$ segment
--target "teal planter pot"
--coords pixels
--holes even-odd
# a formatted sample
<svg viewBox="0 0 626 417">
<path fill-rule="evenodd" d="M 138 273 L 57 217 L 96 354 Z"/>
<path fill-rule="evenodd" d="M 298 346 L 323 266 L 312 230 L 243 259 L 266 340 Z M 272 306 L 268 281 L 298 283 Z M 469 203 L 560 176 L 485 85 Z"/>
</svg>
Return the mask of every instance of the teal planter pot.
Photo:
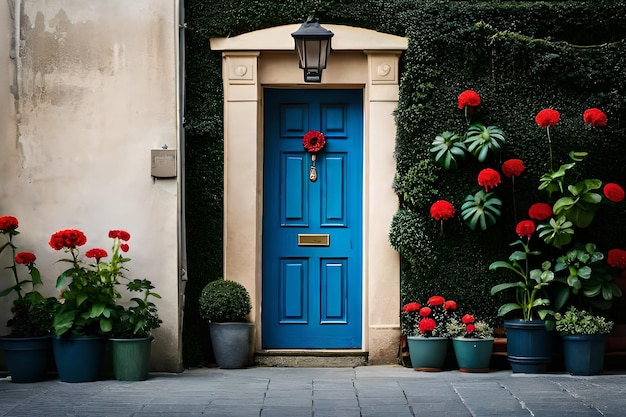
<svg viewBox="0 0 626 417">
<path fill-rule="evenodd" d="M 548 366 L 552 361 L 553 343 L 554 333 L 546 330 L 544 321 L 540 320 L 529 321 L 513 320 L 505 320 L 504 325 L 507 337 L 507 358 L 513 372 L 520 373 L 542 373 L 546 372 Z"/>
<path fill-rule="evenodd" d="M 565 370 L 572 375 L 595 375 L 603 372 L 604 364 L 605 342 L 605 335 L 565 335 L 561 336 L 564 359 Z"/>
<path fill-rule="evenodd" d="M 444 366 L 446 358 L 448 342 L 448 338 L 438 337 L 430 337 L 428 338 L 411 336 L 406 339 L 408 340 L 409 352 L 413 369 L 419 371 L 441 371 Z"/>
<path fill-rule="evenodd" d="M 53 346 L 54 356 L 60 380 L 64 382 L 89 382 L 99 380 L 104 359 L 105 345 L 105 338 L 101 336 L 71 336 L 65 337 L 53 335 Z"/>
<path fill-rule="evenodd" d="M 151 354 L 151 344 L 154 338 L 151 336 L 146 338 L 123 339 L 113 338 L 109 339 L 111 344 L 113 372 L 116 379 L 122 381 L 142 381 L 146 379 L 149 373 L 149 366 Z"/>
<path fill-rule="evenodd" d="M 32 383 L 42 381 L 46 378 L 52 357 L 52 336 L 41 336 L 39 337 L 26 337 L 22 338 L 12 337 L 4 337 L 0 338 L 0 342 L 3 348 L 8 370 L 11 377 L 11 381 L 15 383 Z"/>
<path fill-rule="evenodd" d="M 494 342 L 494 338 L 464 338 L 461 337 L 452 339 L 453 346 L 459 370 L 463 372 L 488 372 Z"/>
</svg>

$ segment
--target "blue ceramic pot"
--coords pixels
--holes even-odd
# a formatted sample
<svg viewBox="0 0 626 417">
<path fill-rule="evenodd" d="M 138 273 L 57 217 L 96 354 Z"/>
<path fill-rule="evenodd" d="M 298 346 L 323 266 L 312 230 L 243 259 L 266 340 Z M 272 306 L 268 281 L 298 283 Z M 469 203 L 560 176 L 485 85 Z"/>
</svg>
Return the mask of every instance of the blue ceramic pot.
<svg viewBox="0 0 626 417">
<path fill-rule="evenodd" d="M 53 348 L 56 365 L 60 380 L 64 382 L 89 382 L 99 380 L 104 359 L 105 345 L 106 339 L 102 336 L 64 336 L 54 335 L 53 340 Z"/>
</svg>

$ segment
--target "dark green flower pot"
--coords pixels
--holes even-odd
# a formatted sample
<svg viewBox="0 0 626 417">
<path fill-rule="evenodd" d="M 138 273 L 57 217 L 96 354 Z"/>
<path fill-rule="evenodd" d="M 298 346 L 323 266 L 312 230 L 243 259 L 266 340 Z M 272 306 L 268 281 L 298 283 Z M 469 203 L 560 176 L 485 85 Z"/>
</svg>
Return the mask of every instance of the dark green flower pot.
<svg viewBox="0 0 626 417">
<path fill-rule="evenodd" d="M 105 346 L 105 338 L 101 336 L 65 336 L 53 335 L 53 348 L 56 365 L 60 380 L 64 382 L 89 382 L 99 380 L 104 358 Z"/>
<path fill-rule="evenodd" d="M 0 338 L 0 342 L 3 348 L 8 370 L 11 377 L 11 381 L 15 383 L 30 383 L 42 381 L 46 378 L 52 356 L 52 336 L 40 336 L 38 337 L 4 337 Z"/>
<path fill-rule="evenodd" d="M 561 336 L 565 367 L 566 371 L 573 375 L 592 375 L 602 373 L 604 365 L 605 341 L 605 335 L 565 335 Z"/>
<path fill-rule="evenodd" d="M 448 339 L 441 337 L 420 337 L 411 336 L 407 337 L 412 367 L 418 371 L 439 371 L 443 369 L 446 358 Z"/>
<path fill-rule="evenodd" d="M 520 373 L 542 373 L 546 372 L 548 366 L 552 361 L 553 344 L 554 332 L 547 331 L 545 327 L 545 322 L 541 320 L 528 321 L 516 320 L 505 320 L 504 325 L 507 337 L 507 358 L 511 367 L 513 372 Z"/>
<path fill-rule="evenodd" d="M 460 371 L 465 372 L 488 372 L 494 342 L 494 338 L 467 338 L 459 337 L 452 339 L 453 346 L 456 358 Z"/>
<path fill-rule="evenodd" d="M 151 350 L 151 344 L 154 338 L 151 336 L 146 338 L 137 338 L 125 339 L 113 338 L 109 339 L 111 343 L 113 372 L 116 379 L 122 381 L 142 381 L 148 378 Z"/>
</svg>

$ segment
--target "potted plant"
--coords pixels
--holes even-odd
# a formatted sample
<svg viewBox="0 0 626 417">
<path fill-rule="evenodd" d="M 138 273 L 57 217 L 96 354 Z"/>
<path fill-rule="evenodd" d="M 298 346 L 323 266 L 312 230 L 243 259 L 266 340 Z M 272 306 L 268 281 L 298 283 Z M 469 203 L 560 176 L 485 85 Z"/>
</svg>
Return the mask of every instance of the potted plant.
<svg viewBox="0 0 626 417">
<path fill-rule="evenodd" d="M 451 319 L 447 324 L 447 330 L 449 337 L 451 337 L 455 354 L 460 371 L 465 372 L 488 372 L 494 342 L 493 333 L 493 329 L 489 324 L 484 321 L 476 321 L 474 316 L 469 314 L 464 314 L 460 321 L 456 318 Z"/>
<path fill-rule="evenodd" d="M 120 250 L 127 251 L 129 246 L 125 243 L 130 237 L 127 231 L 111 230 L 108 236 L 114 240 L 111 262 L 101 260 L 108 256 L 106 250 L 99 248 L 93 248 L 85 252 L 85 257 L 93 260 L 92 264 L 86 264 L 80 257 L 79 247 L 85 245 L 87 239 L 82 231 L 74 229 L 65 229 L 52 234 L 49 244 L 54 250 L 62 250 L 70 254 L 70 258 L 62 258 L 58 262 L 70 263 L 70 267 L 59 275 L 56 286 L 60 291 L 60 305 L 56 312 L 53 323 L 55 332 L 53 343 L 53 349 L 59 377 L 63 382 L 85 382 L 99 379 L 105 352 L 105 337 L 112 331 L 113 315 L 116 308 L 116 302 L 121 296 L 118 290 L 119 278 L 125 269 L 123 265 L 128 259 L 120 255 Z"/>
<path fill-rule="evenodd" d="M 248 292 L 244 286 L 234 281 L 219 279 L 207 284 L 203 289 L 199 299 L 200 315 L 209 321 L 209 328 L 211 341 L 217 364 L 221 368 L 243 368 L 251 363 L 251 355 L 253 347 L 253 337 L 254 325 L 245 321 L 252 308 L 250 297 Z"/>
<path fill-rule="evenodd" d="M 158 317 L 157 307 L 151 298 L 161 299 L 160 295 L 151 290 L 155 288 L 148 279 L 135 279 L 127 282 L 126 289 L 131 292 L 139 292 L 142 296 L 130 298 L 134 305 L 126 306 L 118 305 L 114 315 L 113 329 L 109 338 L 111 344 L 113 371 L 116 379 L 124 381 L 139 381 L 144 380 L 148 377 L 151 351 L 151 343 L 154 339 L 151 331 L 159 327 L 163 321 Z"/>
<path fill-rule="evenodd" d="M 18 219 L 12 216 L 0 216 L 0 234 L 5 235 L 7 240 L 0 248 L 0 254 L 6 249 L 10 249 L 12 264 L 5 269 L 10 270 L 13 277 L 13 284 L 0 292 L 0 296 L 14 296 L 11 310 L 12 316 L 6 324 L 11 330 L 9 335 L 0 338 L 12 383 L 28 383 L 41 381 L 45 378 L 49 369 L 52 347 L 51 339 L 53 318 L 57 300 L 52 297 L 45 297 L 34 288 L 43 284 L 39 271 L 35 265 L 36 256 L 31 252 L 17 252 L 17 248 L 13 242 L 13 237 L 20 233 L 16 230 L 19 224 Z M 25 266 L 29 270 L 30 279 L 21 279 L 18 272 L 18 264 Z"/>
<path fill-rule="evenodd" d="M 574 375 L 591 375 L 603 372 L 605 346 L 605 336 L 610 333 L 613 327 L 613 322 L 607 320 L 602 316 L 592 314 L 587 311 L 572 306 L 563 313 L 556 313 L 556 329 L 561 337 L 566 371 Z"/>
<path fill-rule="evenodd" d="M 447 322 L 453 318 L 457 303 L 452 300 L 447 300 L 442 296 L 436 295 L 429 298 L 426 304 L 422 305 L 417 302 L 411 302 L 403 306 L 402 313 L 403 332 L 407 337 L 411 365 L 415 371 L 438 371 L 444 368 L 448 343 Z"/>
</svg>

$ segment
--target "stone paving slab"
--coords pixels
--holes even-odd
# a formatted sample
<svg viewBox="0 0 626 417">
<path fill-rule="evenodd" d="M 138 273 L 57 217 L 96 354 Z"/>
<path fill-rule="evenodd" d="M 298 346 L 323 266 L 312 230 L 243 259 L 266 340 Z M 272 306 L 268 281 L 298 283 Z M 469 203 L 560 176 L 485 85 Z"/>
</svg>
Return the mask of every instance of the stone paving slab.
<svg viewBox="0 0 626 417">
<path fill-rule="evenodd" d="M 418 372 L 398 366 L 365 366 L 353 368 L 282 368 L 260 367 L 238 370 L 224 370 L 213 368 L 188 370 L 180 374 L 152 373 L 147 381 L 133 382 L 106 380 L 87 383 L 66 383 L 53 379 L 34 384 L 13 384 L 9 378 L 0 379 L 0 416 L 23 417 L 34 416 L 61 417 L 180 417 L 202 416 L 237 417 L 464 417 L 498 416 L 515 417 L 602 417 L 621 417 L 626 415 L 626 374 L 606 374 L 594 376 L 572 376 L 565 374 L 525 375 L 504 371 L 476 374 L 449 371 L 434 373 Z"/>
</svg>

